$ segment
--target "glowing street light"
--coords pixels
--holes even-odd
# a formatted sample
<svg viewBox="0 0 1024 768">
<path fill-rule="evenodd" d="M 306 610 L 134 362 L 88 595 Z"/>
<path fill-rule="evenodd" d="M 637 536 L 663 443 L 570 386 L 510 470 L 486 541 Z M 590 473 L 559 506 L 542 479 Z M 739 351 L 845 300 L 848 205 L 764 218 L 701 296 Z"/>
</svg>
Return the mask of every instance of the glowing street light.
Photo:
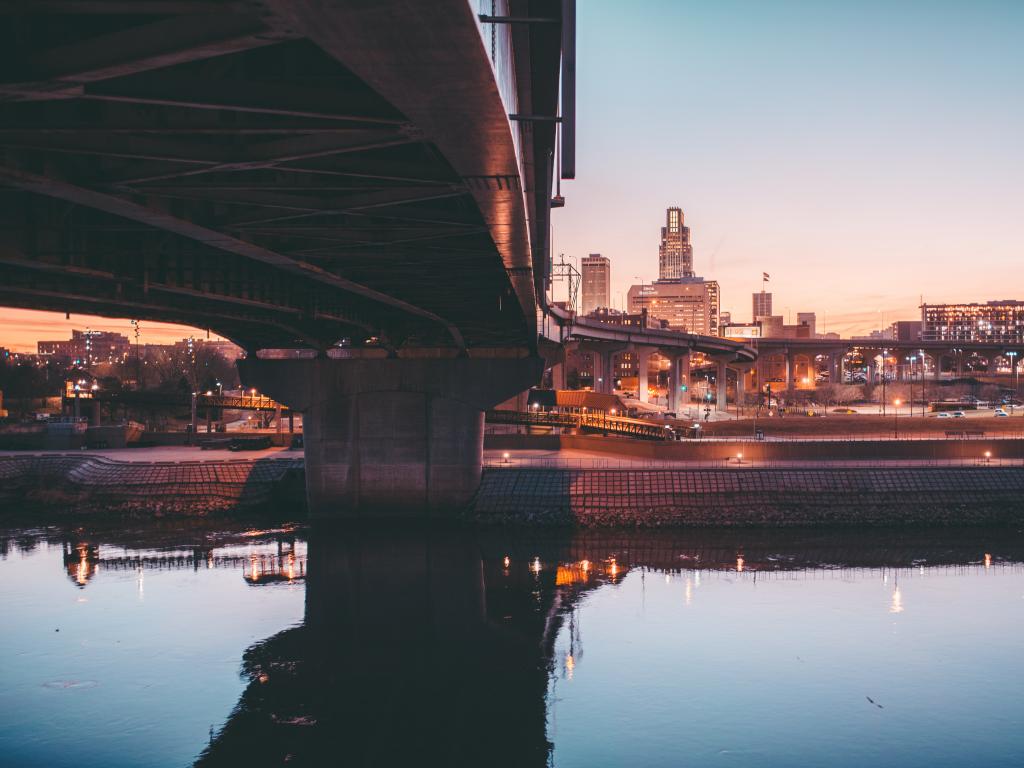
<svg viewBox="0 0 1024 768">
<path fill-rule="evenodd" d="M 901 403 L 901 399 L 894 399 L 894 431 L 895 439 L 898 439 L 898 410 Z"/>
</svg>

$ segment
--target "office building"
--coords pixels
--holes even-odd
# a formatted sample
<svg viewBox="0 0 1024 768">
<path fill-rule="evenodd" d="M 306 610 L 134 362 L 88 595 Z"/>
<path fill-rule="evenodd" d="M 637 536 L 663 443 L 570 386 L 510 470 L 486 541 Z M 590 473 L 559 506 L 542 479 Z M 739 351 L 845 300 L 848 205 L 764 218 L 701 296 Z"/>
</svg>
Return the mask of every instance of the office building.
<svg viewBox="0 0 1024 768">
<path fill-rule="evenodd" d="M 816 327 L 816 312 L 797 312 L 797 322 L 796 326 L 799 328 L 807 328 L 807 338 L 817 338 Z"/>
<path fill-rule="evenodd" d="M 772 315 L 772 292 L 761 291 L 752 294 L 752 317 L 755 322 L 760 317 Z"/>
<path fill-rule="evenodd" d="M 598 309 L 610 308 L 610 259 L 599 254 L 591 254 L 581 259 L 581 300 L 580 313 L 586 315 Z"/>
<path fill-rule="evenodd" d="M 650 317 L 666 321 L 671 329 L 691 333 L 717 336 L 719 327 L 719 286 L 717 282 L 691 276 L 686 278 L 671 280 L 660 280 L 650 284 L 632 286 L 628 293 L 628 306 L 630 314 L 638 314 L 647 311 Z"/>
<path fill-rule="evenodd" d="M 1007 343 L 1018 344 L 1024 343 L 1024 301 L 1012 300 L 1001 300 L 984 303 L 956 304 L 925 304 L 921 306 L 922 318 L 921 340 L 926 341 L 977 342 Z"/>
<path fill-rule="evenodd" d="M 666 225 L 661 230 L 661 242 L 659 248 L 659 280 L 664 281 L 693 277 L 693 252 L 690 240 L 690 229 L 684 225 L 684 215 L 680 207 L 669 207 L 666 213 Z"/>
<path fill-rule="evenodd" d="M 922 321 L 895 321 L 891 327 L 892 333 L 890 337 L 897 341 L 904 342 L 920 340 L 922 331 Z"/>
</svg>

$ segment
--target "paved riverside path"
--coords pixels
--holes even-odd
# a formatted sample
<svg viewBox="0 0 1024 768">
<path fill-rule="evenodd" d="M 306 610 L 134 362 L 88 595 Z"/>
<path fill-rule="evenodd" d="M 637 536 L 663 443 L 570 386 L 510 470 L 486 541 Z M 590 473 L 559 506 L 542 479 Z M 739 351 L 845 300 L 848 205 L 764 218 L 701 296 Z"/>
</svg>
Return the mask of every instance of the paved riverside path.
<svg viewBox="0 0 1024 768">
<path fill-rule="evenodd" d="M 748 458 L 732 456 L 726 459 L 711 459 L 701 460 L 636 458 L 628 455 L 576 449 L 548 450 L 531 449 L 527 450 L 485 450 L 484 455 L 485 468 L 582 469 L 689 469 L 714 468 L 747 469 L 784 468 L 899 467 L 1024 466 L 1024 459 L 1015 458 L 1005 459 L 994 456 L 987 459 L 981 455 L 963 459 L 777 459 L 752 461 Z"/>
</svg>

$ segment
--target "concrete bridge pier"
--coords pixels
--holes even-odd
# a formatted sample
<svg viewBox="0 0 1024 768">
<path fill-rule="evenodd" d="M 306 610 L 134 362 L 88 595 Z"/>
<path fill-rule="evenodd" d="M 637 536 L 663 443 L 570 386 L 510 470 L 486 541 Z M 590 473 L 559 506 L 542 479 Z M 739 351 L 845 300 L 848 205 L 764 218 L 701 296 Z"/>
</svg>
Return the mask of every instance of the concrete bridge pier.
<svg viewBox="0 0 1024 768">
<path fill-rule="evenodd" d="M 727 387 L 728 365 L 727 361 L 717 360 L 716 381 L 716 409 L 720 411 L 727 410 Z"/>
<path fill-rule="evenodd" d="M 638 376 L 637 391 L 637 397 L 641 403 L 645 403 L 649 402 L 649 395 L 648 391 L 649 383 L 649 366 L 652 355 L 656 352 L 656 348 L 637 346 L 631 346 L 628 351 L 636 355 Z"/>
<path fill-rule="evenodd" d="M 551 367 L 551 387 L 555 390 L 564 390 L 567 388 L 566 381 L 566 367 L 564 362 L 562 363 L 557 363 Z"/>
<path fill-rule="evenodd" d="M 611 394 L 614 389 L 614 352 L 610 350 L 605 350 L 600 353 L 601 367 L 601 374 L 600 389 L 596 391 L 606 394 Z"/>
<path fill-rule="evenodd" d="M 544 361 L 529 357 L 441 357 L 445 350 L 432 357 L 391 358 L 360 356 L 344 359 L 246 359 L 238 362 L 242 381 L 303 414 L 307 500 L 313 518 L 440 517 L 455 514 L 471 500 L 480 482 L 485 410 L 540 382 Z"/>
<path fill-rule="evenodd" d="M 747 374 L 748 368 L 746 365 L 740 365 L 734 369 L 736 374 L 736 404 L 741 407 L 745 404 L 745 379 Z"/>
<path fill-rule="evenodd" d="M 668 403 L 668 410 L 678 414 L 690 401 L 689 393 L 690 353 L 683 355 L 674 355 L 670 357 L 671 363 L 669 370 Z"/>
</svg>

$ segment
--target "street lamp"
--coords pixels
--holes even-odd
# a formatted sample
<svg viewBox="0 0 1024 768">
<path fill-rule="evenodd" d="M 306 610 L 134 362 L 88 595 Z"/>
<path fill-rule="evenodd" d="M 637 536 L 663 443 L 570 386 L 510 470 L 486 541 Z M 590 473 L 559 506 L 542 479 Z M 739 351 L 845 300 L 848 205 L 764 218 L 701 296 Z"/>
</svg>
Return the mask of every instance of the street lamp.
<svg viewBox="0 0 1024 768">
<path fill-rule="evenodd" d="M 1013 387 L 1013 394 L 1010 400 L 1010 412 L 1012 417 L 1014 410 L 1014 401 L 1017 399 L 1019 391 L 1019 374 L 1016 362 L 1016 356 L 1019 354 L 1015 351 L 1007 352 L 1007 356 L 1011 358 L 1011 370 L 1013 374 L 1013 378 L 1014 382 Z"/>
<path fill-rule="evenodd" d="M 912 355 L 907 358 L 910 364 L 910 394 L 909 398 L 910 414 L 911 418 L 913 415 L 913 394 L 914 372 L 914 363 L 916 360 L 916 356 Z"/>
<path fill-rule="evenodd" d="M 898 409 L 901 404 L 901 400 L 897 398 L 894 402 L 894 431 L 895 439 L 898 439 Z"/>
</svg>

